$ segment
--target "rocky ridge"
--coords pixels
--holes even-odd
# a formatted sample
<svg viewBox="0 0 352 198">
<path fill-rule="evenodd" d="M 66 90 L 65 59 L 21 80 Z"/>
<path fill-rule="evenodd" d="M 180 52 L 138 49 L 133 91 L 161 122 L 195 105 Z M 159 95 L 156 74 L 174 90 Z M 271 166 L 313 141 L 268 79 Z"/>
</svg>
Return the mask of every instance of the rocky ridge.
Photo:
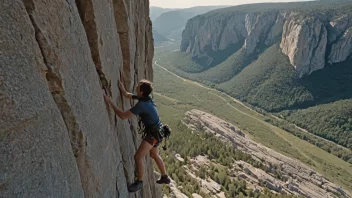
<svg viewBox="0 0 352 198">
<path fill-rule="evenodd" d="M 236 148 L 241 150 L 246 153 L 250 154 L 254 158 L 270 166 L 269 168 L 270 172 L 266 172 L 242 161 L 238 161 L 234 164 L 229 172 L 231 176 L 238 177 L 246 181 L 248 186 L 255 190 L 262 190 L 263 188 L 262 183 L 266 187 L 278 193 L 300 195 L 307 197 L 333 197 L 337 194 L 343 197 L 351 197 L 351 194 L 337 185 L 327 180 L 320 174 L 310 168 L 298 160 L 290 158 L 253 141 L 248 137 L 237 127 L 210 114 L 197 110 L 192 110 L 185 113 L 184 123 L 193 131 L 204 131 L 215 135 L 222 140 L 233 144 Z M 204 160 L 199 160 L 195 159 L 196 163 L 196 167 L 203 167 L 210 161 Z M 281 180 L 275 177 L 270 173 L 279 170 L 282 176 Z"/>
<path fill-rule="evenodd" d="M 296 9 L 284 8 L 266 8 L 273 5 L 261 4 L 251 5 L 243 9 L 239 6 L 235 9 L 225 9 L 211 12 L 190 19 L 187 24 L 182 36 L 181 51 L 192 54 L 193 58 L 202 58 L 207 57 L 210 64 L 213 60 L 212 53 L 224 50 L 230 46 L 243 43 L 248 55 L 255 53 L 259 53 L 267 47 L 275 43 L 279 43 L 283 53 L 288 56 L 290 62 L 295 68 L 300 77 L 311 74 L 314 71 L 324 68 L 327 63 L 331 64 L 341 62 L 352 58 L 352 44 L 351 40 L 352 16 L 350 11 L 352 7 L 351 2 L 340 6 L 333 5 L 323 11 L 306 9 L 298 4 Z M 262 11 L 255 10 L 256 6 L 263 7 Z M 311 6 L 315 6 L 313 2 Z"/>
<path fill-rule="evenodd" d="M 149 1 L 141 0 L 136 1 L 124 0 L 75 0 L 46 1 L 42 0 L 5 0 L 0 3 L 2 9 L 0 13 L 0 66 L 0 197 L 162 197 L 160 190 L 156 187 L 152 164 L 149 158 L 145 161 L 147 169 L 145 176 L 144 188 L 139 193 L 131 194 L 127 193 L 127 183 L 134 181 L 134 154 L 140 141 L 137 131 L 137 122 L 135 118 L 124 121 L 114 116 L 113 110 L 108 108 L 103 99 L 103 86 L 122 109 L 129 109 L 133 103 L 122 98 L 117 85 L 118 80 L 122 80 L 127 89 L 132 91 L 140 78 L 153 79 L 152 67 L 153 49 L 152 27 L 149 17 Z"/>
</svg>

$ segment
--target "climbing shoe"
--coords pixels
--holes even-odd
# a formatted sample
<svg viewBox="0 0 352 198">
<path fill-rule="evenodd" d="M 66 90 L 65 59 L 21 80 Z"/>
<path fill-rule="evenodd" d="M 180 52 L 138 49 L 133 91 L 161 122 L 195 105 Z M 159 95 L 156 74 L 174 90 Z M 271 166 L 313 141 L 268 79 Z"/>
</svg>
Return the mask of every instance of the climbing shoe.
<svg viewBox="0 0 352 198">
<path fill-rule="evenodd" d="M 166 176 L 161 176 L 161 177 L 159 180 L 158 179 L 156 183 L 161 184 L 170 184 L 171 181 L 169 177 L 167 176 L 169 175 L 164 175 Z"/>
<path fill-rule="evenodd" d="M 136 182 L 128 186 L 128 191 L 131 192 L 135 192 L 139 190 L 143 187 L 143 181 L 137 181 L 139 180 L 135 181 Z"/>
</svg>

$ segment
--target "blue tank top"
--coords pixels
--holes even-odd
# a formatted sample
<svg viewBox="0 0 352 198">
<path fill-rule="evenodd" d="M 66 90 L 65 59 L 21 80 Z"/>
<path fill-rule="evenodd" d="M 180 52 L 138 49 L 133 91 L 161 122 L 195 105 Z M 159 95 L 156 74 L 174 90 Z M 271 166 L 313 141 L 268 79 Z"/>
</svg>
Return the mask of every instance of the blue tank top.
<svg viewBox="0 0 352 198">
<path fill-rule="evenodd" d="M 141 118 L 142 123 L 143 121 L 144 126 L 153 126 L 151 125 L 157 126 L 161 126 L 161 122 L 159 118 L 158 112 L 156 106 L 153 101 L 154 100 L 146 100 L 148 101 L 143 100 L 139 100 L 137 104 L 129 110 L 135 115 L 139 115 Z"/>
</svg>

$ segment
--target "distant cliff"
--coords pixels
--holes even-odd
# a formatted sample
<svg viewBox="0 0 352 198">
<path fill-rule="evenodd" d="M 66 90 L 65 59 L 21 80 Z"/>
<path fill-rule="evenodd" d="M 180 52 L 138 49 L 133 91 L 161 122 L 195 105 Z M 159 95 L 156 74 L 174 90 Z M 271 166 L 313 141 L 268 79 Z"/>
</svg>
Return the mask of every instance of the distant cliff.
<svg viewBox="0 0 352 198">
<path fill-rule="evenodd" d="M 152 60 L 154 51 L 151 22 L 149 18 L 149 1 L 143 0 L 132 1 L 126 0 L 57 0 L 53 1 L 37 0 L 2 0 L 0 4 L 1 9 L 0 14 L 0 157 L 0 197 L 121 197 L 162 197 L 162 192 L 156 188 L 154 174 L 150 158 L 145 162 L 147 169 L 144 179 L 144 189 L 138 193 L 128 194 L 127 183 L 133 181 L 135 176 L 134 163 L 134 155 L 140 141 L 137 131 L 137 122 L 135 118 L 123 121 L 115 116 L 112 109 L 103 101 L 104 85 L 118 106 L 125 110 L 131 107 L 131 101 L 123 99 L 117 86 L 118 80 L 122 80 L 127 89 L 131 91 L 135 88 L 137 81 L 142 78 L 153 79 Z"/>
<path fill-rule="evenodd" d="M 207 57 L 209 64 L 215 58 L 210 55 L 214 52 L 220 52 L 226 49 L 231 45 L 235 44 L 244 43 L 243 47 L 248 55 L 255 53 L 260 53 L 263 49 L 276 43 L 279 43 L 282 52 L 289 57 L 290 62 L 295 68 L 300 77 L 311 74 L 314 71 L 324 68 L 326 64 L 330 64 L 342 62 L 352 57 L 352 6 L 351 2 L 345 1 L 324 1 L 320 2 L 298 3 L 264 4 L 255 4 L 222 9 L 213 11 L 206 14 L 195 17 L 189 20 L 183 33 L 182 38 L 181 51 L 191 53 L 194 58 Z"/>
</svg>

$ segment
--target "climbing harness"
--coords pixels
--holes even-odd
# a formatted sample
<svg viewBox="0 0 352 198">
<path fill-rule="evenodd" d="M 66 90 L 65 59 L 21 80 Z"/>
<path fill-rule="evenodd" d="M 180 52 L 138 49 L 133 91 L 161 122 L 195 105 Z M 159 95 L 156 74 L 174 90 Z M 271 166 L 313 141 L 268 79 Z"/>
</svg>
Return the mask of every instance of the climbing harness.
<svg viewBox="0 0 352 198">
<path fill-rule="evenodd" d="M 140 116 L 139 117 L 138 122 L 139 130 L 138 128 L 138 133 L 142 135 L 142 139 L 143 139 L 149 135 L 156 139 L 159 142 L 164 141 L 164 145 L 162 146 L 163 150 L 167 150 L 167 140 L 171 134 L 171 130 L 169 126 L 167 125 L 162 125 L 161 127 L 153 125 L 149 126 L 145 126 Z M 141 98 L 133 94 L 132 99 L 137 99 L 141 101 L 149 101 L 153 102 L 152 98 L 150 97 L 145 97 Z"/>
<path fill-rule="evenodd" d="M 169 126 L 167 125 L 163 125 L 162 128 L 164 139 L 164 143 L 163 147 L 162 147 L 165 152 L 167 149 L 167 140 L 170 136 L 171 134 L 171 130 Z"/>
</svg>

